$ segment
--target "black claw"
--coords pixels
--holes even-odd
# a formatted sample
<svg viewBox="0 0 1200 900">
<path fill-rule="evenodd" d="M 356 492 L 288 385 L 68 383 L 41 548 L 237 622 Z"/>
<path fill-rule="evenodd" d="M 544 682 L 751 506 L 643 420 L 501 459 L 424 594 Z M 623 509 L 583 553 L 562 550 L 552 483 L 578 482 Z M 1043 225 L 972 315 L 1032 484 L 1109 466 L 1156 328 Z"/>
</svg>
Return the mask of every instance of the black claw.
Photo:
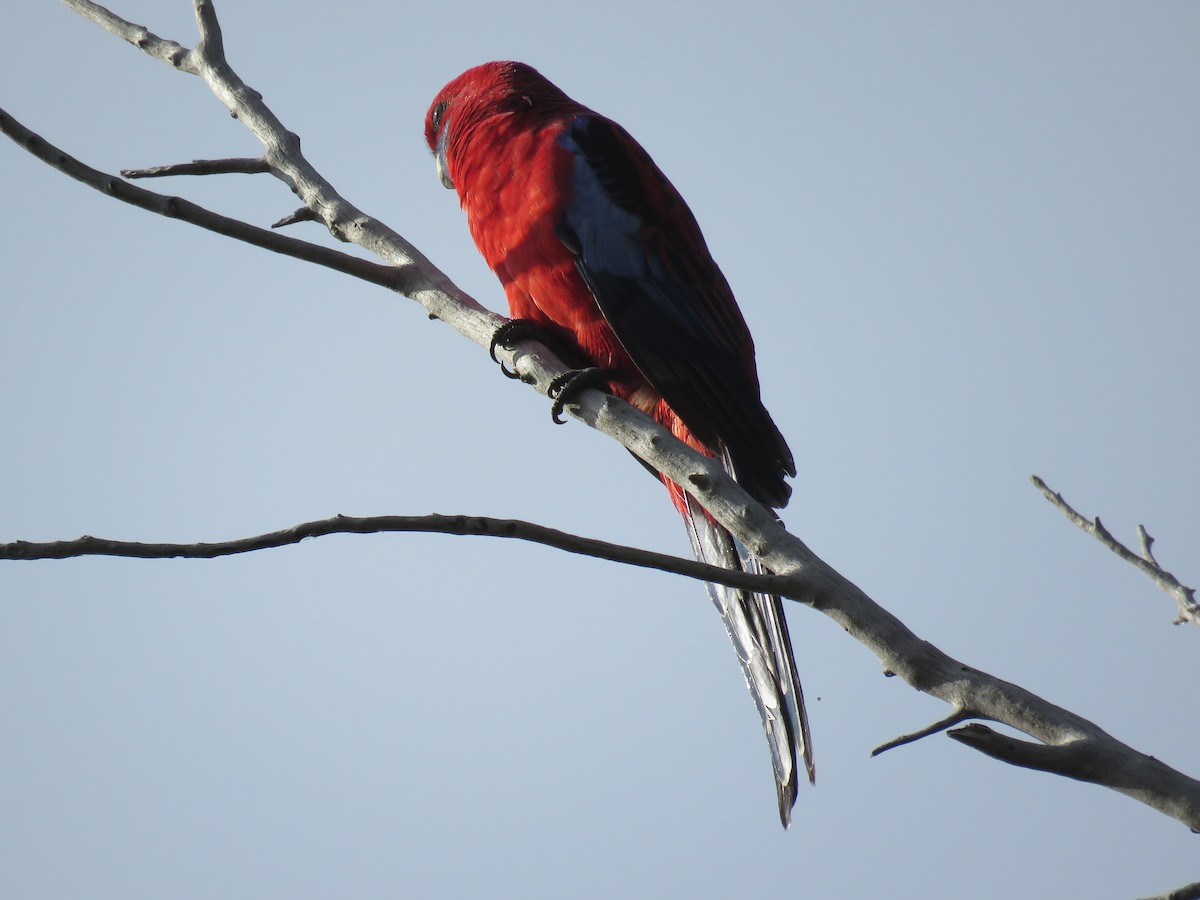
<svg viewBox="0 0 1200 900">
<path fill-rule="evenodd" d="M 495 330 L 489 344 L 489 355 L 500 367 L 503 374 L 507 377 L 517 379 L 522 377 L 514 371 L 508 369 L 497 356 L 496 349 L 501 346 L 511 350 L 516 342 L 527 339 L 535 340 L 543 344 L 562 360 L 566 365 L 582 369 L 587 366 L 587 359 L 581 353 L 569 332 L 535 320 L 522 318 L 515 318 L 507 321 Z"/>
<path fill-rule="evenodd" d="M 503 375 L 511 379 L 519 379 L 520 375 L 513 370 L 508 369 L 503 362 L 496 356 L 496 347 L 501 346 L 511 349 L 512 343 L 517 338 L 540 335 L 540 331 L 534 323 L 526 319 L 511 319 L 503 324 L 494 332 L 489 345 L 489 357 L 498 364 Z"/>
<path fill-rule="evenodd" d="M 551 408 L 552 420 L 556 424 L 565 424 L 566 420 L 561 417 L 566 407 L 582 390 L 591 387 L 607 390 L 610 378 L 615 374 L 613 370 L 596 367 L 590 367 L 569 371 L 553 379 L 548 388 L 547 393 L 554 401 Z"/>
<path fill-rule="evenodd" d="M 511 378 L 521 377 L 505 367 L 503 363 L 496 355 L 496 347 L 501 346 L 511 349 L 514 341 L 523 338 L 535 337 L 541 339 L 543 335 L 543 329 L 531 320 L 527 319 L 511 319 L 503 324 L 494 332 L 489 345 L 489 355 L 492 360 L 500 365 L 502 373 Z"/>
<path fill-rule="evenodd" d="M 561 397 L 555 399 L 552 405 L 551 411 L 553 423 L 559 425 L 566 424 L 566 420 L 562 417 L 566 401 Z"/>
</svg>

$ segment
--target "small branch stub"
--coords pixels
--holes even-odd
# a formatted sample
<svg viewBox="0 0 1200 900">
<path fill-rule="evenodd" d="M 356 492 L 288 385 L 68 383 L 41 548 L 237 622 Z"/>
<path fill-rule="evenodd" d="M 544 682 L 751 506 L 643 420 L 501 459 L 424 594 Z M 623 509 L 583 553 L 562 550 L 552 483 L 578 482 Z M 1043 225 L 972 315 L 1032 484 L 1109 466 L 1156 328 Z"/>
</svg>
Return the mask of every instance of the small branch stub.
<svg viewBox="0 0 1200 900">
<path fill-rule="evenodd" d="M 976 717 L 973 713 L 965 709 L 958 708 L 949 715 L 919 730 L 899 736 L 876 747 L 870 754 L 873 758 L 887 751 L 907 744 L 946 730 L 960 723 Z"/>
</svg>

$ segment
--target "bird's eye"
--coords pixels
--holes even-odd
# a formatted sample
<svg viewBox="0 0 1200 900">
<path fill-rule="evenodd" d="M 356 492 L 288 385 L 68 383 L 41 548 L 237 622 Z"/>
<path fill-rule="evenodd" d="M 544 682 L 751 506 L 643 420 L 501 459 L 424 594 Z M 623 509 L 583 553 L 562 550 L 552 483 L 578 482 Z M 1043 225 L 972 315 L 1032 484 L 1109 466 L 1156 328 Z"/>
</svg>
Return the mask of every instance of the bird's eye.
<svg viewBox="0 0 1200 900">
<path fill-rule="evenodd" d="M 431 118 L 431 124 L 434 132 L 439 131 L 448 105 L 448 101 L 442 101 L 436 105 L 432 111 Z"/>
</svg>

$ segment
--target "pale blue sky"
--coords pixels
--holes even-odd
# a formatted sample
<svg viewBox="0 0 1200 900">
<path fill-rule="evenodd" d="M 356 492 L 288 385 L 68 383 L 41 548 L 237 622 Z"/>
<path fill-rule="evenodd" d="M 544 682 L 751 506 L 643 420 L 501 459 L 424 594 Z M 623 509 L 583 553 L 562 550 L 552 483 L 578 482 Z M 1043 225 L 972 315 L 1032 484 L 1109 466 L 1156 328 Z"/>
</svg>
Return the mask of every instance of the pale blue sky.
<svg viewBox="0 0 1200 900">
<path fill-rule="evenodd" d="M 1200 379 L 1200 5 L 1193 3 L 646 4 L 274 2 L 218 2 L 231 62 L 296 133 L 311 161 L 353 202 L 403 233 L 482 303 L 504 303 L 420 137 L 427 103 L 451 76 L 489 58 L 520 58 L 635 134 L 690 201 L 756 335 L 765 398 L 800 465 L 786 523 L 826 559 L 943 650 L 1081 713 L 1139 749 L 1197 775 L 1196 629 L 1171 628 L 1171 601 L 1052 511 L 1027 481 L 1034 472 L 1127 540 L 1145 522 L 1164 565 L 1200 583 L 1196 394 Z M 1200 877 L 1200 836 L 1118 794 L 1000 765 L 939 736 L 870 760 L 871 747 L 944 715 L 944 706 L 880 675 L 878 662 L 821 616 L 793 605 L 788 615 L 812 712 L 819 785 L 801 793 L 790 833 L 779 830 L 765 742 L 720 623 L 698 584 L 520 546 L 442 536 L 337 537 L 212 563 L 95 559 L 0 566 L 0 895 L 17 898 L 806 896 L 811 897 L 1141 897 Z M 0 540 L 103 536 L 147 540 L 227 539 L 334 514 L 457 512 L 519 517 L 608 539 L 685 554 L 687 540 L 665 495 L 618 447 L 580 425 L 552 428 L 546 401 L 500 376 L 484 353 L 386 292 L 121 205 L 66 179 L 7 142 L 0 143 L 4 420 L 0 457 Z M 104 170 L 258 151 L 196 78 L 174 72 L 53 3 L 23 3 L 0 10 L 0 105 L 51 141 Z M 265 225 L 292 210 L 296 200 L 274 178 L 233 176 L 150 185 Z M 121 0 L 114 10 L 190 47 L 197 33 L 185 0 Z"/>
</svg>

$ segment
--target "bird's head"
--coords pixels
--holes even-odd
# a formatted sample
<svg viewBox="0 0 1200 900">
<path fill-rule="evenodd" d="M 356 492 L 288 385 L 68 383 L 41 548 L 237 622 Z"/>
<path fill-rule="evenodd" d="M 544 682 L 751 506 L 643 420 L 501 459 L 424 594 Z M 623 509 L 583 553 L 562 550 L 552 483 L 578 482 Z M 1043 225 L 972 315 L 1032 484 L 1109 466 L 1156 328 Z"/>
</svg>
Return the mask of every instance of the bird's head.
<svg viewBox="0 0 1200 900">
<path fill-rule="evenodd" d="M 425 117 L 425 140 L 435 156 L 439 178 L 446 188 L 455 188 L 455 161 L 459 144 L 474 128 L 497 116 L 522 115 L 538 109 L 548 102 L 570 102 L 562 92 L 533 68 L 521 62 L 497 61 L 483 64 L 470 69 L 451 81 L 437 94 Z"/>
</svg>

